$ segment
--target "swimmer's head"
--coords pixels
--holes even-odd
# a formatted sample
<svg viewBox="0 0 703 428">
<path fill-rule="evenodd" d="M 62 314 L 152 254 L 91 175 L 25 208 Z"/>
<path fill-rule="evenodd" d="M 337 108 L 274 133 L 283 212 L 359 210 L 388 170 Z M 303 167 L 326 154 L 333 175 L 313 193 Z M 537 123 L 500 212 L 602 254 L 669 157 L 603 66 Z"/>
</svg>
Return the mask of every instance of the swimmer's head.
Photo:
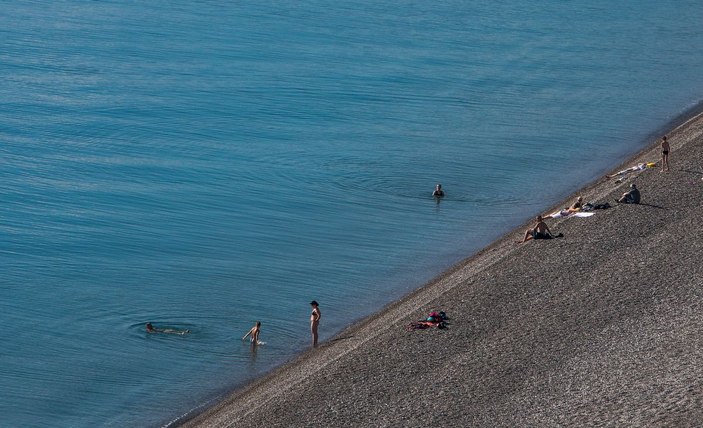
<svg viewBox="0 0 703 428">
<path fill-rule="evenodd" d="M 260 327 L 261 326 L 261 322 L 259 321 L 257 321 L 256 324 L 257 327 Z"/>
<path fill-rule="evenodd" d="M 147 323 L 146 324 L 146 330 L 149 331 L 153 331 L 153 325 L 149 322 Z"/>
<path fill-rule="evenodd" d="M 314 300 L 310 302 L 310 306 L 311 305 L 315 307 L 319 306 L 318 302 Z"/>
</svg>

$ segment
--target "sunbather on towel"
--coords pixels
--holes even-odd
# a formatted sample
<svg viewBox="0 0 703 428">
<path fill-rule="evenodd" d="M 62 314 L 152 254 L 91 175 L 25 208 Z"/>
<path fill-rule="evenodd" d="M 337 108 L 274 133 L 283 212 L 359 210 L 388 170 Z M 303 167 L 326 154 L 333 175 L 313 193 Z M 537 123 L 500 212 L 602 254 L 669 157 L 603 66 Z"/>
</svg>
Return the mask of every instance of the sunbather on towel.
<svg viewBox="0 0 703 428">
<path fill-rule="evenodd" d="M 440 312 L 433 311 L 429 315 L 425 320 L 413 322 L 407 325 L 405 329 L 409 330 L 425 329 L 435 327 L 442 329 L 446 328 L 446 322 L 448 318 L 444 312 Z"/>
<path fill-rule="evenodd" d="M 566 209 L 570 212 L 576 212 L 581 210 L 583 204 L 583 200 L 581 196 L 579 196 L 575 202 L 568 208 Z"/>
<path fill-rule="evenodd" d="M 645 163 L 639 163 L 639 164 L 623 170 L 617 172 L 611 175 L 606 175 L 607 180 L 616 176 L 624 175 L 632 172 L 639 171 L 643 170 L 647 168 L 647 164 Z"/>
</svg>

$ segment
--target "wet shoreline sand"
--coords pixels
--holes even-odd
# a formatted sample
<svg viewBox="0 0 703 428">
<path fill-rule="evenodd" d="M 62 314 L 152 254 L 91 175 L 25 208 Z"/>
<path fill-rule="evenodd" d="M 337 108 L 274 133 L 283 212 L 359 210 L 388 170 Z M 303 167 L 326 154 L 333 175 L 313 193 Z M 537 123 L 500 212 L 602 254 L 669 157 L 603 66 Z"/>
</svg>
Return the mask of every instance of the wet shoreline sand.
<svg viewBox="0 0 703 428">
<path fill-rule="evenodd" d="M 189 427 L 386 426 L 487 426 L 658 425 L 695 426 L 703 422 L 703 271 L 703 131 L 703 115 L 698 108 L 687 121 L 667 133 L 672 146 L 670 173 L 653 168 L 625 176 L 622 181 L 598 179 L 542 215 L 570 204 L 577 193 L 593 204 L 607 202 L 613 207 L 588 218 L 548 219 L 551 231 L 564 234 L 564 238 L 518 244 L 531 220 L 409 295 L 343 331 L 330 340 L 232 394 L 204 412 L 176 423 Z M 407 323 L 423 319 L 430 310 L 444 310 L 450 318 L 448 329 L 406 330 Z M 613 172 L 642 162 L 660 161 L 659 145 L 650 145 Z M 641 205 L 619 205 L 614 202 L 634 181 L 643 193 Z"/>
</svg>

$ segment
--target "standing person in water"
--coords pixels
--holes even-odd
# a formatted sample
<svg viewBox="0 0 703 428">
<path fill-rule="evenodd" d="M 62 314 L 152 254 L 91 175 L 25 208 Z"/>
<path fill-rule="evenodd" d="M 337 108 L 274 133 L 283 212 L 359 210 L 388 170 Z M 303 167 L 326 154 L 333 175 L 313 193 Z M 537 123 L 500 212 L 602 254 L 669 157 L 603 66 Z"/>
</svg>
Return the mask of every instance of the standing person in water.
<svg viewBox="0 0 703 428">
<path fill-rule="evenodd" d="M 668 141 L 667 136 L 663 136 L 662 139 L 661 143 L 662 157 L 662 172 L 666 170 L 667 171 L 669 171 L 669 157 L 670 145 Z"/>
<path fill-rule="evenodd" d="M 252 327 L 246 335 L 242 337 L 242 340 L 244 340 L 249 336 L 250 336 L 250 340 L 252 345 L 258 345 L 260 344 L 259 337 L 261 325 L 261 321 L 257 321 L 254 327 Z"/>
<path fill-rule="evenodd" d="M 318 302 L 317 303 L 314 299 L 310 304 L 313 308 L 311 313 L 310 320 L 313 347 L 316 347 L 318 342 L 318 328 L 321 315 Z"/>
<path fill-rule="evenodd" d="M 442 186 L 441 184 L 437 184 L 434 191 L 433 190 L 432 196 L 435 197 L 440 198 L 445 196 L 443 189 L 442 191 Z"/>
</svg>

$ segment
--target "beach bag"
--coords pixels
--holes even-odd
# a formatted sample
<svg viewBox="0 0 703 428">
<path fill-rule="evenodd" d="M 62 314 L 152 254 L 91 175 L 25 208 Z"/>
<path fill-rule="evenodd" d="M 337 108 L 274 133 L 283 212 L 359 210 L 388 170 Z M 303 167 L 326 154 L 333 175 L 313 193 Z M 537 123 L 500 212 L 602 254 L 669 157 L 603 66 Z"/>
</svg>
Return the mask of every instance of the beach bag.
<svg viewBox="0 0 703 428">
<path fill-rule="evenodd" d="M 428 316 L 426 319 L 427 321 L 434 322 L 438 322 L 442 321 L 442 320 L 439 313 L 435 311 L 432 311 Z"/>
</svg>

